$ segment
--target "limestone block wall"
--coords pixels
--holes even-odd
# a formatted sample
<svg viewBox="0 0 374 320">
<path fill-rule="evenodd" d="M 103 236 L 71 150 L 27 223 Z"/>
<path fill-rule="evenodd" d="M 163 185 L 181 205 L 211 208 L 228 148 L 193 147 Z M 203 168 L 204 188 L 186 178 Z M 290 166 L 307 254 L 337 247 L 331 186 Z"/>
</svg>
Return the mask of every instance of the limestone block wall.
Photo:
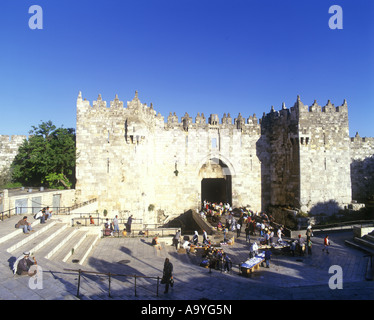
<svg viewBox="0 0 374 320">
<path fill-rule="evenodd" d="M 32 189 L 32 192 L 28 192 L 31 190 L 28 187 L 23 190 L 6 189 L 2 191 L 3 203 L 3 211 L 16 208 L 18 200 L 24 200 L 22 207 L 28 207 L 21 211 L 23 213 L 33 213 L 32 207 L 44 207 L 49 206 L 52 210 L 56 212 L 57 208 L 53 208 L 54 204 L 54 198 L 59 197 L 59 207 L 71 207 L 75 202 L 75 189 L 63 190 L 45 190 L 43 191 Z"/>
<path fill-rule="evenodd" d="M 264 142 L 261 146 L 265 149 L 263 158 L 264 162 L 263 171 L 263 181 L 264 189 L 268 191 L 266 200 L 264 197 L 264 208 L 268 205 L 278 205 L 295 207 L 299 207 L 300 195 L 300 168 L 299 151 L 298 134 L 297 117 L 296 113 L 293 109 L 289 110 L 283 105 L 282 109 L 278 112 L 272 108 L 271 112 L 263 117 L 261 123 Z"/>
<path fill-rule="evenodd" d="M 197 210 L 202 200 L 202 178 L 223 178 L 229 187 L 231 204 L 236 207 L 250 206 L 253 211 L 266 210 L 268 205 L 291 206 L 306 212 L 333 212 L 351 203 L 352 193 L 357 194 L 368 185 L 362 183 L 373 155 L 374 141 L 369 139 L 349 139 L 348 108 L 345 100 L 341 106 L 335 107 L 330 101 L 322 108 L 315 102 L 309 107 L 303 104 L 298 97 L 294 106 L 288 109 L 283 105 L 280 111 L 272 110 L 258 121 L 256 114 L 245 119 L 240 114 L 234 119 L 227 113 L 221 119 L 214 113 L 207 118 L 201 112 L 193 119 L 187 113 L 179 120 L 175 113 L 170 113 L 166 119 L 155 111 L 152 104 L 148 106 L 140 101 L 136 92 L 133 101 L 128 101 L 126 107 L 117 97 L 108 104 L 100 96 L 91 104 L 79 94 L 77 101 L 77 129 L 76 195 L 79 202 L 98 197 L 98 211 L 108 210 L 109 216 L 117 214 L 124 218 L 130 214 L 146 223 L 156 223 L 167 217 L 174 217 L 190 209 Z M 355 178 L 351 174 L 352 161 L 364 161 L 364 165 L 352 165 Z M 147 210 L 152 203 L 154 210 Z"/>
<path fill-rule="evenodd" d="M 352 190 L 352 199 L 358 201 L 364 201 L 374 194 L 374 138 L 360 137 L 358 133 L 356 133 L 355 137 L 352 137 L 350 143 L 351 172 Z"/>
<path fill-rule="evenodd" d="M 298 97 L 294 106 L 287 110 L 284 105 L 280 111 L 276 111 L 272 108 L 271 112 L 264 116 L 261 121 L 263 138 L 268 142 L 268 152 L 264 158 L 268 168 L 263 171 L 263 183 L 269 190 L 268 203 L 272 205 L 283 205 L 299 208 L 303 211 L 316 213 L 323 212 L 327 213 L 343 207 L 351 202 L 350 145 L 347 105 L 345 101 L 342 106 L 336 107 L 329 101 L 322 109 L 316 102 L 310 107 L 304 105 Z"/>
<path fill-rule="evenodd" d="M 18 152 L 19 147 L 20 147 L 25 139 L 27 139 L 27 136 L 21 135 L 11 135 L 13 136 L 5 135 L 0 135 L 0 175 L 2 175 L 6 174 L 9 169 L 12 162 L 16 156 Z"/>
<path fill-rule="evenodd" d="M 170 114 L 166 123 L 161 115 L 156 113 L 153 108 L 141 103 L 136 94 L 135 98 L 127 103 L 127 108 L 123 108 L 123 103 L 116 99 L 110 103 L 110 107 L 99 97 L 92 106 L 79 95 L 77 102 L 77 156 L 76 169 L 78 202 L 98 197 L 99 211 L 106 209 L 110 215 L 118 214 L 126 216 L 130 213 L 147 223 L 157 223 L 157 213 L 160 209 L 166 216 L 177 216 L 190 209 L 200 208 L 201 198 L 201 180 L 208 172 L 201 169 L 207 164 L 223 163 L 216 173 L 208 173 L 213 177 L 219 176 L 231 180 L 232 202 L 234 206 L 245 206 L 250 205 L 253 210 L 261 210 L 261 164 L 256 153 L 256 145 L 260 135 L 260 128 L 255 115 L 246 121 L 240 117 L 235 119 L 233 124 L 226 115 L 220 124 L 213 114 L 208 124 L 199 114 L 194 123 L 187 113 L 180 123 L 176 117 Z M 155 210 L 148 211 L 149 204 L 155 205 Z"/>
<path fill-rule="evenodd" d="M 346 100 L 341 106 L 335 107 L 330 101 L 322 108 L 315 102 L 310 107 L 304 106 L 300 101 L 297 106 L 299 117 L 300 172 L 300 207 L 302 211 L 315 213 L 324 212 L 326 213 L 336 211 L 337 208 L 343 208 L 352 201 L 351 185 L 350 162 L 350 144 L 348 118 L 348 110 Z"/>
</svg>

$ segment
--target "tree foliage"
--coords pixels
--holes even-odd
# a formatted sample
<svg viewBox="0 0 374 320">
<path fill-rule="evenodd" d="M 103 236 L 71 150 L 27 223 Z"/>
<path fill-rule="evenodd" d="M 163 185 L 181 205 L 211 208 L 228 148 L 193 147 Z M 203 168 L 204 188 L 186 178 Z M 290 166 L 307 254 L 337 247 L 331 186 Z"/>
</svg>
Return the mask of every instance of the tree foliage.
<svg viewBox="0 0 374 320">
<path fill-rule="evenodd" d="M 75 130 L 71 128 L 58 128 L 50 121 L 46 122 L 42 122 L 38 127 L 32 126 L 29 139 L 24 141 L 20 147 L 16 156 L 11 166 L 13 182 L 19 182 L 27 186 L 44 186 L 52 188 L 69 188 L 75 184 Z"/>
</svg>

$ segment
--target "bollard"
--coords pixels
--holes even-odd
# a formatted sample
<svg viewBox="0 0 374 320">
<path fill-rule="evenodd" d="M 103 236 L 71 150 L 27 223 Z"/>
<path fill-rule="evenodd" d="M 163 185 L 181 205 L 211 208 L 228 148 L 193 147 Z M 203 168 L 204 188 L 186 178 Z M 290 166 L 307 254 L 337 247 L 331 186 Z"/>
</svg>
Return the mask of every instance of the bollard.
<svg viewBox="0 0 374 320">
<path fill-rule="evenodd" d="M 137 296 L 136 289 L 136 277 L 138 276 L 134 275 L 135 283 L 135 296 Z"/>
<path fill-rule="evenodd" d="M 159 276 L 157 276 L 157 289 L 156 292 L 158 298 L 159 295 Z"/>
<path fill-rule="evenodd" d="M 80 283 L 81 275 L 81 269 L 79 269 L 78 272 L 79 273 L 78 278 L 78 282 L 77 295 L 75 295 L 79 298 Z"/>
<path fill-rule="evenodd" d="M 108 274 L 109 284 L 109 291 L 108 295 L 111 299 L 111 273 Z"/>
</svg>

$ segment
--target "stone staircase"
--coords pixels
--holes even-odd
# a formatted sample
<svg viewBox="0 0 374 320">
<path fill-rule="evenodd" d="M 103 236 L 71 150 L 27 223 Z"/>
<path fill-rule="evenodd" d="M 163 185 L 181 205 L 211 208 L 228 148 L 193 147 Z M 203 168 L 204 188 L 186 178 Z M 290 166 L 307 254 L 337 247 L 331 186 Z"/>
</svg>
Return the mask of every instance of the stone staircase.
<svg viewBox="0 0 374 320">
<path fill-rule="evenodd" d="M 371 232 L 360 237 L 361 236 L 354 236 L 353 241 L 349 240 L 345 240 L 345 244 L 363 252 L 367 255 L 364 256 L 368 257 L 368 261 L 366 273 L 366 277 L 365 275 L 366 280 L 372 281 L 374 277 L 373 259 L 374 253 L 374 231 L 371 231 Z"/>
<path fill-rule="evenodd" d="M 37 261 L 46 260 L 69 267 L 76 264 L 83 265 L 96 243 L 100 238 L 100 233 L 97 228 L 83 227 L 71 227 L 68 220 L 64 221 L 58 216 L 53 216 L 52 219 L 47 220 L 45 224 L 40 224 L 40 221 L 35 219 L 30 215 L 27 220 L 32 223 L 33 231 L 28 234 L 24 234 L 22 229 L 15 229 L 14 225 L 23 217 L 19 216 L 15 216 L 0 223 L 0 251 L 13 259 L 21 256 L 23 252 L 28 251 L 36 257 Z"/>
<path fill-rule="evenodd" d="M 364 252 L 368 254 L 374 254 L 374 231 L 371 232 L 361 237 L 357 236 L 353 236 L 353 241 L 351 240 L 347 240 L 345 241 L 346 245 L 353 247 Z"/>
</svg>

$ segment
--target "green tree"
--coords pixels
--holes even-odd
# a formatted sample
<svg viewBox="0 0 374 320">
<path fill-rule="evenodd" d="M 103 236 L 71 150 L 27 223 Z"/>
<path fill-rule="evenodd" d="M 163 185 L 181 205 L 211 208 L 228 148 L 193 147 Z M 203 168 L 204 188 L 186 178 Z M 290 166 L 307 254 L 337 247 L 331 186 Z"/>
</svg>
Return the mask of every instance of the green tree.
<svg viewBox="0 0 374 320">
<path fill-rule="evenodd" d="M 46 122 L 42 122 L 38 127 L 32 126 L 31 135 L 20 147 L 11 167 L 13 182 L 18 182 L 28 186 L 44 186 L 52 188 L 69 188 L 75 184 L 75 129 L 58 128 L 50 121 Z"/>
</svg>

